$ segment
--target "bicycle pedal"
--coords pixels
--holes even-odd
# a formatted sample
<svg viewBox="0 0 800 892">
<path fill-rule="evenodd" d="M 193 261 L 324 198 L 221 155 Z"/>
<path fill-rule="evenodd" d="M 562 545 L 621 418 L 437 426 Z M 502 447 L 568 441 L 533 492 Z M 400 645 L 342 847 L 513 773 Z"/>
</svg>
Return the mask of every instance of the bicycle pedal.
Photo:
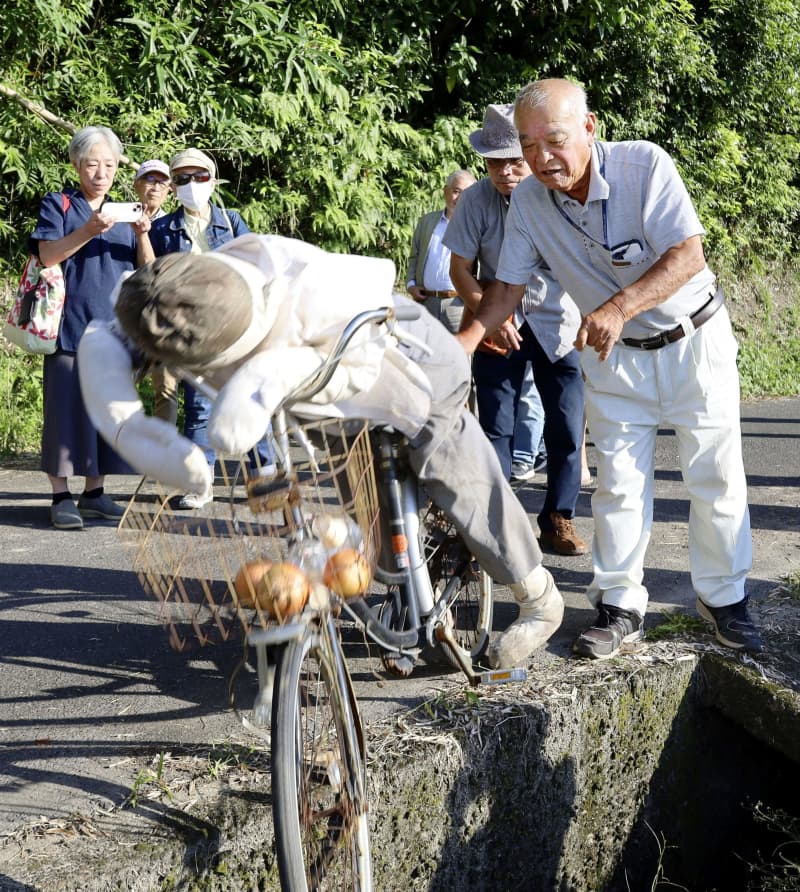
<svg viewBox="0 0 800 892">
<path fill-rule="evenodd" d="M 486 685 L 493 685 L 526 681 L 528 677 L 528 671 L 524 668 L 510 668 L 508 669 L 498 669 L 485 671 L 479 674 L 480 683 Z"/>
</svg>

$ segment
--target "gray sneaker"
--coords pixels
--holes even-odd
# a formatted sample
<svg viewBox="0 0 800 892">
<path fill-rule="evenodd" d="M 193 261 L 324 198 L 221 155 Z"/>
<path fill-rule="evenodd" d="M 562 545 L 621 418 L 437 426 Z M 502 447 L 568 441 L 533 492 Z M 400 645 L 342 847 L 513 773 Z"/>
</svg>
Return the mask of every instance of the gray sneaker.
<svg viewBox="0 0 800 892">
<path fill-rule="evenodd" d="M 600 603 L 598 609 L 598 617 L 594 624 L 580 635 L 573 645 L 573 651 L 579 655 L 593 659 L 607 659 L 615 656 L 623 645 L 633 643 L 644 638 L 643 618 L 638 612 Z"/>
<path fill-rule="evenodd" d="M 106 494 L 104 493 L 98 497 L 88 498 L 81 494 L 78 500 L 78 510 L 83 518 L 100 518 L 108 520 L 119 520 L 123 515 L 125 510 L 124 507 L 118 504 Z"/>
<path fill-rule="evenodd" d="M 73 500 L 67 499 L 51 506 L 50 511 L 51 523 L 55 528 L 63 530 L 83 529 L 83 520 Z"/>
</svg>

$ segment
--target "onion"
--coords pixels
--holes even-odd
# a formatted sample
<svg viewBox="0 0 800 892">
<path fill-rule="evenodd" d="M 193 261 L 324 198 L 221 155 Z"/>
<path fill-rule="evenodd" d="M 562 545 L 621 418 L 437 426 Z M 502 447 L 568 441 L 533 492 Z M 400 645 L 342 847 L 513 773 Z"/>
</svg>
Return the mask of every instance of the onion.
<svg viewBox="0 0 800 892">
<path fill-rule="evenodd" d="M 363 594 L 369 586 L 371 577 L 369 564 L 360 552 L 352 548 L 344 548 L 332 555 L 326 565 L 324 577 L 325 584 L 334 592 L 345 597 L 351 597 Z"/>
<path fill-rule="evenodd" d="M 310 591 L 309 581 L 302 569 L 289 562 L 275 563 L 263 576 L 256 590 L 256 596 L 261 607 L 268 615 L 279 620 L 283 620 L 301 611 L 307 602 Z"/>
<path fill-rule="evenodd" d="M 240 568 L 235 578 L 234 587 L 239 603 L 246 607 L 254 607 L 258 587 L 265 573 L 273 566 L 273 562 L 267 559 L 257 559 L 246 563 Z"/>
<path fill-rule="evenodd" d="M 332 550 L 341 547 L 345 542 L 348 536 L 348 524 L 345 518 L 326 514 L 316 516 L 312 522 L 312 532 L 322 543 L 327 549 Z"/>
</svg>

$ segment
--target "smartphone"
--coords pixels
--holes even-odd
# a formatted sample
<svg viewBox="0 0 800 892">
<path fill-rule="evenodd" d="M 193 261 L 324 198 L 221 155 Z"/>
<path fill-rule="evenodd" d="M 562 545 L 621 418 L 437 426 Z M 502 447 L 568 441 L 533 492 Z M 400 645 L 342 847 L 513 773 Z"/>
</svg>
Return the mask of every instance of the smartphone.
<svg viewBox="0 0 800 892">
<path fill-rule="evenodd" d="M 117 222 L 135 222 L 141 219 L 143 212 L 143 205 L 139 202 L 105 202 L 100 209 L 100 213 L 105 216 L 111 217 Z"/>
</svg>

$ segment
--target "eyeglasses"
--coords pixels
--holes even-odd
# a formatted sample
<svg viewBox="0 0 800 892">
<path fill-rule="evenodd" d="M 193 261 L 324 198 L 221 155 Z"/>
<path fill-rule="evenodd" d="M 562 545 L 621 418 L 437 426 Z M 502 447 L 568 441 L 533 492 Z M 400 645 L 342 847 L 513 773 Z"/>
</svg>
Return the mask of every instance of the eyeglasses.
<svg viewBox="0 0 800 892">
<path fill-rule="evenodd" d="M 182 186 L 186 185 L 190 182 L 205 183 L 212 179 L 212 176 L 208 171 L 197 173 L 183 173 L 174 175 L 172 178 L 173 183 L 177 186 Z"/>
<path fill-rule="evenodd" d="M 148 174 L 139 178 L 140 181 L 143 180 L 150 185 L 155 185 L 160 187 L 165 188 L 169 185 L 169 179 L 164 179 L 160 178 L 153 174 Z"/>
<path fill-rule="evenodd" d="M 513 167 L 521 166 L 524 162 L 524 158 L 485 158 L 488 168 L 496 170 L 503 170 L 506 166 Z"/>
</svg>

